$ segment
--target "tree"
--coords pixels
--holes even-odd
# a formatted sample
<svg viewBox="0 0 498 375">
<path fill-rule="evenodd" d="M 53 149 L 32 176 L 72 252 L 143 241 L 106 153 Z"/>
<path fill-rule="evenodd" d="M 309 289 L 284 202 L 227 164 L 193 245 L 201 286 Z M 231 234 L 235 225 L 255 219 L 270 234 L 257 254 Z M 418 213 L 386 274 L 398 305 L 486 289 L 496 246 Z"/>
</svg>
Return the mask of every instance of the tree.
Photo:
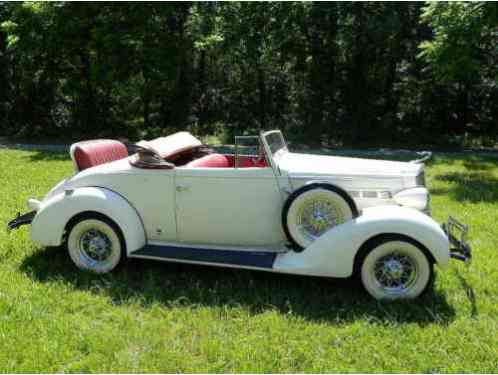
<svg viewBox="0 0 498 375">
<path fill-rule="evenodd" d="M 293 141 L 366 146 L 393 144 L 447 143 L 465 136 L 492 138 L 498 112 L 496 3 L 322 3 L 318 2 L 258 3 L 228 2 L 108 3 L 34 2 L 12 3 L 0 2 L 0 111 L 2 132 L 17 135 L 61 135 L 76 138 L 126 136 L 130 138 L 150 138 L 185 128 L 203 136 L 215 133 L 228 142 L 233 140 L 233 134 L 254 133 L 261 129 L 282 128 Z"/>
<path fill-rule="evenodd" d="M 471 102 L 480 100 L 472 97 L 474 93 L 480 91 L 476 86 L 483 86 L 492 90 L 486 95 L 496 95 L 496 87 L 498 83 L 498 48 L 498 7 L 497 3 L 473 2 L 452 2 L 450 3 L 431 3 L 424 8 L 420 19 L 429 25 L 434 32 L 434 38 L 421 43 L 419 57 L 428 63 L 434 72 L 438 81 L 444 84 L 454 84 L 456 90 L 457 118 L 457 124 L 459 132 L 464 132 L 468 124 L 476 121 L 481 122 L 483 117 L 476 111 L 473 116 Z M 492 113 L 496 114 L 496 110 Z"/>
</svg>

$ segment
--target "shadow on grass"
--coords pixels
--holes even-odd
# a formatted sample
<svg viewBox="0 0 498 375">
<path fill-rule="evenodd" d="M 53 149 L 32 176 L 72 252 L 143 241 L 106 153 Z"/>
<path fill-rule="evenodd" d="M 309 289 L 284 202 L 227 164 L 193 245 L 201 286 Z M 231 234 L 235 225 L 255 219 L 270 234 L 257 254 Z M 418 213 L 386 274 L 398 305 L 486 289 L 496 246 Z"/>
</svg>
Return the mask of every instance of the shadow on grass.
<svg viewBox="0 0 498 375">
<path fill-rule="evenodd" d="M 491 174 L 483 171 L 481 169 L 476 172 L 454 172 L 440 175 L 435 177 L 438 180 L 451 183 L 448 189 L 432 189 L 431 192 L 436 195 L 441 194 L 448 194 L 457 201 L 483 202 L 494 202 L 498 201 L 498 179 Z"/>
<path fill-rule="evenodd" d="M 114 305 L 124 305 L 138 301 L 145 308 L 157 303 L 167 306 L 207 306 L 220 307 L 241 306 L 256 315 L 270 310 L 276 310 L 283 314 L 290 314 L 314 321 L 325 321 L 340 325 L 359 319 L 365 319 L 382 324 L 403 323 L 415 322 L 421 325 L 434 324 L 446 325 L 455 318 L 454 308 L 448 304 L 444 295 L 432 289 L 415 302 L 380 303 L 373 300 L 362 290 L 358 281 L 350 279 L 330 279 L 288 275 L 224 268 L 157 262 L 134 259 L 125 263 L 110 275 L 95 275 L 77 270 L 63 250 L 58 248 L 45 248 L 25 259 L 20 269 L 38 282 L 50 283 L 62 280 L 71 284 L 77 289 L 90 291 L 97 294 L 108 296 Z"/>
<path fill-rule="evenodd" d="M 0 144 L 0 150 L 8 150 L 23 151 L 30 154 L 22 156 L 29 161 L 40 161 L 63 160 L 70 160 L 69 151 L 69 147 L 65 146 L 56 146 L 46 145 L 40 147 L 46 147 L 45 149 L 41 149 L 36 146 L 25 145 L 19 144 L 10 144 L 6 146 Z"/>
<path fill-rule="evenodd" d="M 30 154 L 25 156 L 25 158 L 32 162 L 35 161 L 69 161 L 70 157 L 68 152 L 54 151 L 29 150 L 33 152 Z"/>
<path fill-rule="evenodd" d="M 457 153 L 435 153 L 433 157 L 424 163 L 426 165 L 430 165 L 445 164 L 449 166 L 456 166 L 454 165 L 462 166 L 470 171 L 474 171 L 478 170 L 483 171 L 489 171 L 498 167 L 498 153 L 486 155 L 488 154 Z"/>
<path fill-rule="evenodd" d="M 476 301 L 475 293 L 473 288 L 461 274 L 460 272 L 456 270 L 455 273 L 456 276 L 459 281 L 461 286 L 464 290 L 471 306 L 471 314 L 470 314 L 472 318 L 477 317 L 478 313 Z"/>
</svg>

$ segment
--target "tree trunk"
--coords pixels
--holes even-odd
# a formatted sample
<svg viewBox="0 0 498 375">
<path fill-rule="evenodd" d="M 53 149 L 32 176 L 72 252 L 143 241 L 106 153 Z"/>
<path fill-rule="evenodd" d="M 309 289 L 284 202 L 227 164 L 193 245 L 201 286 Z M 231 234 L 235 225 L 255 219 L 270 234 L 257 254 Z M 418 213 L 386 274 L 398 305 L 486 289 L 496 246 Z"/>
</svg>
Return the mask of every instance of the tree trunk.
<svg viewBox="0 0 498 375">
<path fill-rule="evenodd" d="M 365 27 L 366 15 L 363 3 L 354 3 L 355 16 L 354 25 L 355 38 L 354 38 L 355 44 L 353 48 L 352 56 L 348 73 L 347 102 L 350 120 L 346 140 L 351 147 L 355 145 L 362 139 L 368 138 L 369 128 L 370 127 L 368 115 L 368 109 L 370 98 L 368 90 L 368 42 Z"/>
<path fill-rule="evenodd" d="M 83 132 L 87 131 L 91 129 L 96 129 L 99 127 L 95 123 L 96 113 L 94 91 L 91 74 L 91 63 L 88 54 L 87 50 L 81 50 L 79 54 L 81 64 L 81 68 L 80 72 L 82 80 L 84 83 L 85 88 L 82 102 L 83 102 L 82 110 L 85 112 L 82 115 L 81 123 L 82 127 L 80 130 Z"/>
<path fill-rule="evenodd" d="M 313 3 L 311 12 L 310 23 L 311 33 L 310 31 L 309 39 L 311 50 L 311 64 L 308 84 L 309 102 L 308 106 L 310 114 L 308 128 L 311 135 L 311 142 L 321 145 L 321 142 L 324 131 L 323 121 L 324 111 L 324 105 L 327 88 L 325 69 L 326 63 L 324 46 L 322 34 L 328 26 L 325 17 L 328 5 Z"/>
<path fill-rule="evenodd" d="M 179 8 L 174 22 L 171 22 L 170 30 L 172 34 L 177 35 L 178 66 L 175 86 L 173 94 L 173 108 L 171 108 L 172 118 L 171 126 L 175 129 L 182 129 L 187 126 L 191 107 L 192 81 L 191 77 L 192 69 L 191 53 L 192 49 L 191 41 L 185 31 L 185 25 L 191 5 L 190 3 L 185 6 Z"/>
<path fill-rule="evenodd" d="M 149 128 L 151 124 L 150 123 L 150 102 L 151 100 L 150 96 L 149 83 L 147 79 L 144 83 L 144 91 L 142 99 L 143 101 L 143 110 L 144 128 Z"/>
<path fill-rule="evenodd" d="M 7 60 L 8 59 L 6 47 L 6 36 L 4 32 L 0 31 L 0 82 L 4 82 L 0 86 L 0 129 L 2 131 L 8 127 L 7 120 L 8 122 L 8 113 L 9 91 L 10 87 L 9 70 L 8 68 L 9 64 Z"/>
<path fill-rule="evenodd" d="M 266 129 L 267 124 L 266 121 L 267 114 L 266 111 L 266 107 L 267 93 L 264 70 L 261 66 L 262 65 L 258 65 L 257 74 L 258 79 L 259 99 L 259 105 L 260 129 Z"/>
<path fill-rule="evenodd" d="M 206 52 L 203 48 L 200 52 L 198 72 L 199 97 L 198 100 L 198 109 L 199 127 L 203 133 L 206 131 L 205 126 L 205 120 L 206 114 L 205 112 L 207 108 L 206 101 L 206 95 L 207 95 L 206 91 L 207 87 L 206 76 L 205 71 L 206 73 Z"/>
</svg>

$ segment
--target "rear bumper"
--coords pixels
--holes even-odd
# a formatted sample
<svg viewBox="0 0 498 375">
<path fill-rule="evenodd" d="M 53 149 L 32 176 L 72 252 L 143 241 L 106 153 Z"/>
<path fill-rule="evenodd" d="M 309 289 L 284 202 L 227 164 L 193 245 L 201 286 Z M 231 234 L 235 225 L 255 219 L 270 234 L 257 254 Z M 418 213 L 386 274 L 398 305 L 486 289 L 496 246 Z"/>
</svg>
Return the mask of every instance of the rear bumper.
<svg viewBox="0 0 498 375">
<path fill-rule="evenodd" d="M 11 232 L 9 231 L 16 229 L 22 225 L 31 224 L 36 214 L 36 211 L 32 211 L 22 215 L 19 212 L 17 215 L 14 219 L 8 222 L 7 227 L 7 231 Z"/>
<path fill-rule="evenodd" d="M 450 243 L 451 244 L 450 253 L 451 258 L 463 261 L 467 264 L 470 264 L 472 257 L 472 251 L 471 247 L 467 244 L 466 239 L 468 232 L 468 225 L 461 223 L 457 220 L 450 216 L 447 222 L 442 225 L 442 227 L 447 236 Z"/>
</svg>

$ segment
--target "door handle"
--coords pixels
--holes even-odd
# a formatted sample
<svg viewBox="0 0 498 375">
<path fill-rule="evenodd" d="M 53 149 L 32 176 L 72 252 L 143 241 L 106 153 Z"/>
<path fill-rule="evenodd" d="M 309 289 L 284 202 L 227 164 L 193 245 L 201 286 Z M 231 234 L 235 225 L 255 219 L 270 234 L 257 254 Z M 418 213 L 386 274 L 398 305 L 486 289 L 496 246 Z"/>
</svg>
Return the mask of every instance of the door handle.
<svg viewBox="0 0 498 375">
<path fill-rule="evenodd" d="M 177 185 L 176 187 L 176 191 L 179 192 L 181 192 L 189 190 L 189 186 L 183 185 Z"/>
</svg>

